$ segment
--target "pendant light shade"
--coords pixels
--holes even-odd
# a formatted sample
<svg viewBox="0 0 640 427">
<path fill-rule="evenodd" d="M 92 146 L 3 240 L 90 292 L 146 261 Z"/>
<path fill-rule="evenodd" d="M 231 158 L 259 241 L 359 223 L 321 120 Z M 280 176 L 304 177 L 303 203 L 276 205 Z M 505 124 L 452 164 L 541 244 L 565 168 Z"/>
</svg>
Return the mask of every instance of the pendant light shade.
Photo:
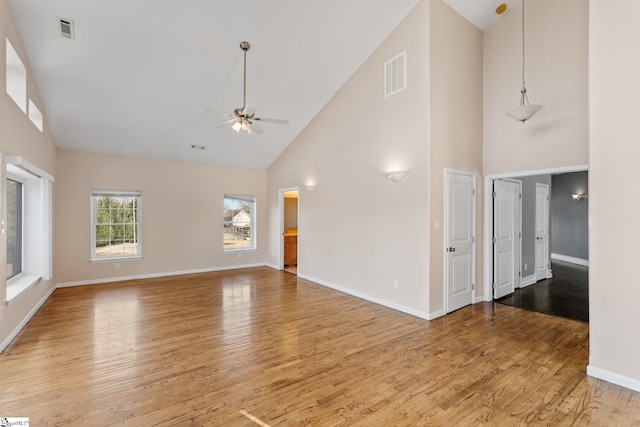
<svg viewBox="0 0 640 427">
<path fill-rule="evenodd" d="M 542 105 L 529 104 L 525 82 L 525 0 L 523 0 L 522 5 L 522 85 L 520 101 L 520 105 L 506 113 L 510 117 L 523 123 L 533 117 L 536 113 L 542 109 Z"/>
</svg>

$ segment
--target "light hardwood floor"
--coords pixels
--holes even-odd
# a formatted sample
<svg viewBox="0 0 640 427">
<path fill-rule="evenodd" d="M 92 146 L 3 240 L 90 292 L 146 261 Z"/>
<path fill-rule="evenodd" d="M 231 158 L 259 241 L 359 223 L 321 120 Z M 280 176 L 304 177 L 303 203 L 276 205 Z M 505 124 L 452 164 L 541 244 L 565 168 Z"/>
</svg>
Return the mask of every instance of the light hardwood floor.
<svg viewBox="0 0 640 427">
<path fill-rule="evenodd" d="M 149 426 L 204 425 L 211 426 L 302 425 L 343 426 L 468 425 L 595 425 L 618 426 L 640 425 L 640 394 L 584 375 L 588 359 L 588 324 L 490 303 L 479 303 L 430 322 L 352 297 L 269 268 L 250 269 L 58 289 L 0 357 L 0 416 L 29 417 L 32 426 Z"/>
</svg>

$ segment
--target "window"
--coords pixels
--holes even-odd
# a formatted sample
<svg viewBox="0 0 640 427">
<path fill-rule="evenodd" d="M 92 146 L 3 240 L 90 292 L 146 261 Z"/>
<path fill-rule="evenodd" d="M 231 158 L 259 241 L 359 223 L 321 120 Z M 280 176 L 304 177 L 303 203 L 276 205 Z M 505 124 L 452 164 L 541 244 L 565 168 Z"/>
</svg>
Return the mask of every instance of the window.
<svg viewBox="0 0 640 427">
<path fill-rule="evenodd" d="M 30 98 L 28 101 L 28 116 L 31 121 L 42 133 L 43 131 L 43 116 L 41 112 L 35 104 Z"/>
<path fill-rule="evenodd" d="M 7 214 L 6 231 L 7 240 L 6 244 L 7 254 L 6 266 L 7 272 L 6 300 L 10 301 L 41 279 L 50 280 L 52 276 L 52 193 L 53 177 L 19 156 L 6 156 L 6 180 L 2 182 L 5 186 L 3 190 L 5 194 Z"/>
<path fill-rule="evenodd" d="M 92 254 L 91 259 L 95 261 L 122 258 L 138 258 L 142 256 L 141 247 L 141 191 L 114 191 L 92 190 Z"/>
<path fill-rule="evenodd" d="M 22 201 L 23 185 L 20 181 L 13 179 L 6 179 L 7 196 L 6 194 L 7 209 L 7 280 L 14 278 L 22 273 L 22 256 L 23 234 L 22 226 L 23 220 L 23 208 Z"/>
<path fill-rule="evenodd" d="M 7 38 L 6 40 L 6 93 L 10 96 L 23 112 L 27 113 L 27 98 L 26 94 L 27 82 L 27 77 L 26 68 L 17 53 Z"/>
<path fill-rule="evenodd" d="M 224 235 L 223 242 L 225 251 L 242 250 L 255 250 L 256 246 L 255 231 L 255 204 L 256 200 L 255 196 L 243 195 L 224 195 L 223 223 Z"/>
</svg>

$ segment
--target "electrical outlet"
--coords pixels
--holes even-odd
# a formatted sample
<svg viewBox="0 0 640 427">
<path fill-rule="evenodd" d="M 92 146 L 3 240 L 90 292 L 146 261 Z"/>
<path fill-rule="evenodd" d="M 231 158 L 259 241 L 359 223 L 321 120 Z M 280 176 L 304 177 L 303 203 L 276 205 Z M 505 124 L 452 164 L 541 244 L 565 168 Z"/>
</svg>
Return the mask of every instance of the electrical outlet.
<svg viewBox="0 0 640 427">
<path fill-rule="evenodd" d="M 393 286 L 394 288 L 398 288 L 399 284 L 398 279 L 393 279 Z"/>
<path fill-rule="evenodd" d="M 309 266 L 312 267 L 314 266 L 314 261 L 312 260 L 309 261 Z"/>
<path fill-rule="evenodd" d="M 238 258 L 242 258 L 242 252 L 238 252 Z"/>
<path fill-rule="evenodd" d="M 526 271 L 528 269 L 528 265 L 526 262 L 524 265 L 524 270 Z"/>
<path fill-rule="evenodd" d="M 114 266 L 115 270 L 119 270 L 120 268 L 120 263 L 115 263 Z"/>
</svg>

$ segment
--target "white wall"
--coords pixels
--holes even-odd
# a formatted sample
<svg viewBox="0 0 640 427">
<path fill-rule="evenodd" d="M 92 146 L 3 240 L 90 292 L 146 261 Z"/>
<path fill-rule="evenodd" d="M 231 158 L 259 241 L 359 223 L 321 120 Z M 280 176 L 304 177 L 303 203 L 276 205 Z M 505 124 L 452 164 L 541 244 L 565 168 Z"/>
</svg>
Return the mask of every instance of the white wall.
<svg viewBox="0 0 640 427">
<path fill-rule="evenodd" d="M 505 112 L 519 105 L 522 65 L 522 4 L 516 7 L 484 33 L 484 175 L 514 172 L 519 172 L 587 164 L 589 159 L 588 152 L 587 64 L 588 42 L 588 2 L 584 0 L 537 0 L 526 2 L 526 81 L 529 98 L 532 104 L 541 104 L 544 108 L 532 119 L 523 124 L 506 116 Z"/>
<path fill-rule="evenodd" d="M 7 155 L 21 156 L 30 163 L 55 177 L 56 167 L 55 146 L 46 121 L 46 112 L 41 104 L 37 90 L 33 82 L 26 59 L 23 53 L 21 43 L 12 21 L 6 0 L 0 0 L 0 69 L 0 153 Z M 0 291 L 3 295 L 0 299 L 0 311 L 4 312 L 0 322 L 0 349 L 8 342 L 8 338 L 24 323 L 44 299 L 54 289 L 55 279 L 39 282 L 6 305 L 4 304 L 6 268 L 6 235 L 2 234 L 0 238 Z M 27 68 L 27 94 L 45 115 L 44 132 L 39 131 L 22 111 L 5 92 L 6 70 L 4 65 L 6 56 L 5 41 L 7 37 Z M 2 219 L 6 219 L 6 208 L 2 206 Z M 5 178 L 2 173 L 1 180 Z"/>
<path fill-rule="evenodd" d="M 55 265 L 58 283 L 88 282 L 129 277 L 247 265 L 264 264 L 267 245 L 266 229 L 261 225 L 266 223 L 266 171 L 262 170 L 146 159 L 64 150 L 58 150 L 58 169 L 56 199 L 56 237 L 54 250 L 57 255 Z M 142 190 L 142 259 L 120 262 L 117 271 L 114 262 L 90 262 L 91 249 L 90 196 L 93 188 L 116 190 Z M 222 222 L 224 193 L 256 195 L 257 251 L 224 254 Z"/>
<path fill-rule="evenodd" d="M 638 166 L 640 157 L 638 108 L 637 101 L 640 97 L 640 86 L 636 83 L 640 72 L 640 56 L 638 52 L 640 3 L 635 0 L 590 1 L 589 99 L 590 109 L 590 162 L 589 179 L 590 239 L 589 251 L 590 257 L 590 358 L 589 373 L 640 391 L 640 335 L 637 330 L 640 323 L 640 288 L 636 274 L 639 255 L 640 230 L 637 213 L 640 205 L 637 197 L 629 197 L 629 189 L 634 188 L 638 180 Z"/>
<path fill-rule="evenodd" d="M 475 172 L 477 181 L 476 208 L 476 266 L 475 283 L 480 285 L 482 276 L 482 157 L 482 128 L 483 36 L 481 31 L 440 0 L 431 0 L 430 5 L 430 96 L 429 103 L 430 125 L 430 148 L 429 152 L 430 170 L 429 195 L 430 215 L 430 313 L 441 313 L 444 308 L 444 187 L 444 168 Z M 482 295 L 482 286 L 476 286 L 477 296 Z M 442 225 L 438 230 L 434 224 L 437 220 Z"/>
<path fill-rule="evenodd" d="M 278 264 L 279 234 L 278 190 L 313 183 L 318 184 L 314 192 L 300 191 L 298 259 L 298 272 L 302 276 L 426 316 L 429 306 L 427 198 L 428 166 L 428 33 L 429 28 L 428 1 L 422 1 L 400 24 L 268 170 L 270 252 L 269 263 Z M 407 89 L 386 99 L 383 93 L 383 63 L 403 52 L 407 52 Z M 395 183 L 386 178 L 385 172 L 400 169 L 409 171 L 401 182 Z M 398 280 L 398 289 L 392 286 L 394 278 Z"/>
</svg>

